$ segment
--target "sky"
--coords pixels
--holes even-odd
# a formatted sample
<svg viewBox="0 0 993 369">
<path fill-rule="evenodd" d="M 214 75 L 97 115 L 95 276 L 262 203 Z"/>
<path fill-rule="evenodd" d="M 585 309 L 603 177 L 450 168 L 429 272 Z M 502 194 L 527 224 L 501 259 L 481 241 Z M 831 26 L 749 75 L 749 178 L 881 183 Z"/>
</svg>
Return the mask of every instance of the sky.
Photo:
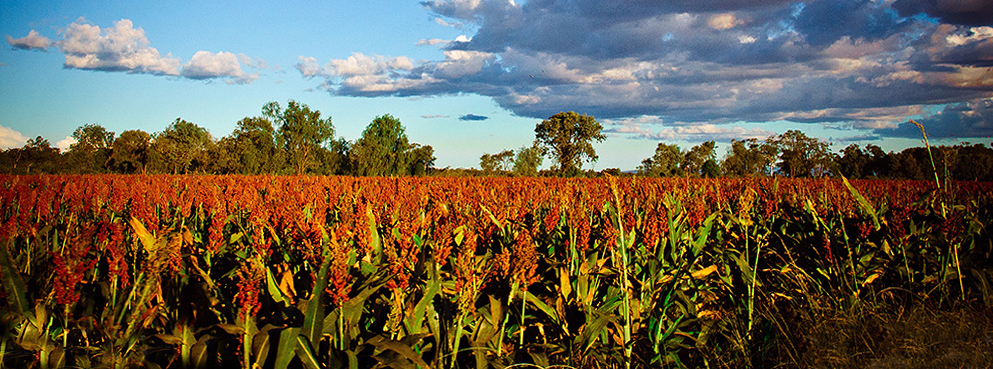
<svg viewBox="0 0 993 369">
<path fill-rule="evenodd" d="M 206 127 L 215 138 L 230 135 L 241 118 L 259 116 L 265 102 L 295 100 L 332 117 L 336 137 L 354 141 L 375 117 L 388 113 L 401 120 L 411 141 L 434 147 L 437 167 L 478 167 L 480 155 L 531 145 L 535 124 L 563 110 L 592 115 L 603 125 L 607 139 L 594 145 L 600 159 L 584 168 L 630 170 L 652 155 L 658 142 L 675 143 L 684 148 L 715 139 L 721 157 L 732 140 L 763 138 L 793 129 L 829 143 L 835 152 L 850 144 L 875 144 L 890 152 L 921 145 L 921 131 L 908 120 L 922 122 L 932 144 L 992 143 L 993 122 L 993 7 L 988 0 L 666 0 L 527 0 L 207 1 L 93 1 L 0 0 L 0 35 L 7 42 L 0 49 L 0 149 L 22 146 L 27 139 L 42 136 L 58 147 L 68 148 L 73 130 L 85 124 L 98 124 L 118 134 L 130 128 L 159 133 L 178 118 Z"/>
</svg>

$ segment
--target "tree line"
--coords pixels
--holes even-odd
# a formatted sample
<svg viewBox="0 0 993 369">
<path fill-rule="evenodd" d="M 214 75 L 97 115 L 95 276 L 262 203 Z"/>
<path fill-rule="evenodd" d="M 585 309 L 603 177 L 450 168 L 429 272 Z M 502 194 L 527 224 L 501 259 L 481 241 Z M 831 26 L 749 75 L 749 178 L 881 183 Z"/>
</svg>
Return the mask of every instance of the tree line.
<svg viewBox="0 0 993 369">
<path fill-rule="evenodd" d="M 615 168 L 595 172 L 582 170 L 584 162 L 596 162 L 598 157 L 592 143 L 604 140 L 603 127 L 594 117 L 573 112 L 560 112 L 536 124 L 534 142 L 521 148 L 481 155 L 479 169 L 434 168 L 434 151 L 431 146 L 410 142 L 400 121 L 389 114 L 375 117 L 355 142 L 336 137 L 331 118 L 292 100 L 284 107 L 275 101 L 264 104 L 261 116 L 242 118 L 230 135 L 215 140 L 204 127 L 178 118 L 163 131 L 150 134 L 141 130 L 127 130 L 118 135 L 97 124 L 85 124 L 71 134 L 76 141 L 64 153 L 40 136 L 27 142 L 24 147 L 0 151 L 0 172 L 14 174 L 100 173 L 151 174 L 156 173 L 342 175 L 371 176 L 446 175 L 591 176 L 608 173 L 616 176 L 630 174 L 649 177 L 732 177 L 761 176 L 818 177 L 843 175 L 849 178 L 933 179 L 935 172 L 943 179 L 993 181 L 993 146 L 963 144 L 952 146 L 914 147 L 898 152 L 884 152 L 878 145 L 866 144 L 863 148 L 853 143 L 837 153 L 831 152 L 827 143 L 794 130 L 762 139 L 733 140 L 726 154 L 718 159 L 715 141 L 707 141 L 685 150 L 674 144 L 659 142 L 652 156 L 643 160 L 634 173 L 623 173 Z M 550 168 L 539 171 L 546 157 L 552 160 Z"/>
<path fill-rule="evenodd" d="M 377 117 L 366 127 L 360 138 L 353 142 L 334 137 L 335 131 L 330 117 L 323 117 L 320 111 L 311 109 L 306 105 L 291 100 L 285 107 L 274 101 L 263 105 L 261 116 L 242 118 L 232 134 L 215 140 L 205 128 L 179 118 L 167 126 L 164 131 L 151 134 L 141 130 L 127 130 L 118 135 L 97 124 L 86 124 L 76 129 L 71 136 L 76 140 L 64 154 L 40 136 L 27 142 L 24 147 L 5 150 L 0 157 L 0 171 L 13 174 L 62 173 L 186 174 L 191 173 L 216 174 L 295 174 L 385 176 L 424 175 L 432 168 L 436 159 L 431 146 L 410 142 L 400 121 L 388 114 Z"/>
</svg>

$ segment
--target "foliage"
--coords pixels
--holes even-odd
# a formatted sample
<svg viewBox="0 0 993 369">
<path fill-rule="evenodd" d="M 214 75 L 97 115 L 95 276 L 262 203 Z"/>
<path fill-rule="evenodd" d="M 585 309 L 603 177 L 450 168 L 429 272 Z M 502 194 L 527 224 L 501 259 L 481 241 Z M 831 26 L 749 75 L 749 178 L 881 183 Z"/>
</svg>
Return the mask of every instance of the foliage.
<svg viewBox="0 0 993 369">
<path fill-rule="evenodd" d="M 320 111 L 310 109 L 307 105 L 290 100 L 285 110 L 275 101 L 268 103 L 262 107 L 263 117 L 276 123 L 278 133 L 278 143 L 282 144 L 295 175 L 301 175 L 316 167 L 319 163 L 317 159 L 318 153 L 334 135 L 334 129 L 330 117 L 322 120 Z M 268 145 L 265 134 L 271 132 L 264 122 L 249 120 L 250 126 L 244 127 L 255 130 L 256 135 L 261 134 L 255 147 L 265 151 Z"/>
<path fill-rule="evenodd" d="M 910 304 L 945 310 L 972 307 L 988 312 L 993 303 L 990 223 L 993 193 L 989 183 L 954 182 L 938 191 L 932 181 L 805 180 L 782 178 L 704 180 L 700 179 L 376 178 L 236 176 L 0 176 L 0 359 L 5 367 L 294 367 L 503 368 L 528 364 L 540 367 L 803 367 L 833 365 L 821 359 L 855 340 L 828 346 L 820 338 L 893 333 L 892 339 L 906 343 L 898 328 L 846 327 L 835 318 L 898 314 Z M 989 348 L 981 330 L 954 346 L 968 355 L 945 355 L 951 366 L 990 366 Z M 858 352 L 859 363 L 916 360 L 921 355 L 875 348 Z"/>
<path fill-rule="evenodd" d="M 779 156 L 778 169 L 781 174 L 791 177 L 823 177 L 832 172 L 831 168 L 832 164 L 828 143 L 808 136 L 797 130 L 790 130 L 782 134 L 768 138 L 768 142 L 776 147 Z"/>
<path fill-rule="evenodd" d="M 584 161 L 596 161 L 598 157 L 591 143 L 603 141 L 606 137 L 602 132 L 602 126 L 594 117 L 580 114 L 571 111 L 558 113 L 544 120 L 536 125 L 535 132 L 537 146 L 541 147 L 546 153 L 551 153 L 557 165 L 556 169 L 561 175 L 572 176 L 576 175 L 581 168 Z"/>
<path fill-rule="evenodd" d="M 501 172 L 505 172 L 512 167 L 513 162 L 515 155 L 513 150 L 504 150 L 499 153 L 493 154 L 485 154 L 480 157 L 480 169 L 485 172 L 490 173 Z"/>
<path fill-rule="evenodd" d="M 641 165 L 637 168 L 639 174 L 651 177 L 666 177 L 683 176 L 683 171 L 680 164 L 685 154 L 676 144 L 671 144 L 659 143 L 653 156 L 642 161 Z"/>
<path fill-rule="evenodd" d="M 756 139 L 753 138 L 744 140 L 732 140 L 730 149 L 721 164 L 722 170 L 725 175 L 735 177 L 745 177 L 769 175 L 775 162 L 777 154 L 777 150 L 776 146 L 768 142 L 761 142 Z"/>
<path fill-rule="evenodd" d="M 518 149 L 513 161 L 512 170 L 515 175 L 533 177 L 538 175 L 538 168 L 543 164 L 543 157 L 541 148 L 536 145 L 522 147 Z"/>
<path fill-rule="evenodd" d="M 201 170 L 207 165 L 206 158 L 208 149 L 212 143 L 212 138 L 205 128 L 200 127 L 193 123 L 178 118 L 167 127 L 165 131 L 153 137 L 152 146 L 155 153 L 161 154 L 160 170 L 174 174 L 182 174 Z"/>
<path fill-rule="evenodd" d="M 396 176 L 406 174 L 409 165 L 407 152 L 411 147 L 404 128 L 399 120 L 388 114 L 375 118 L 366 128 L 363 132 L 361 138 L 354 143 L 349 157 L 354 166 L 355 174 L 365 176 Z"/>
</svg>

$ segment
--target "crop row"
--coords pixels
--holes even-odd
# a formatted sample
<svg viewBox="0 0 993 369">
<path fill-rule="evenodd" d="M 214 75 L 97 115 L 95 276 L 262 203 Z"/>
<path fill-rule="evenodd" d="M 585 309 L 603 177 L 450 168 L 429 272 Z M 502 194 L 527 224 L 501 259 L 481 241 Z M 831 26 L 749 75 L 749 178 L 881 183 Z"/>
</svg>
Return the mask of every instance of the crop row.
<svg viewBox="0 0 993 369">
<path fill-rule="evenodd" d="M 910 298 L 940 306 L 966 304 L 993 307 L 993 246 L 988 229 L 993 205 L 993 184 L 963 182 L 938 190 L 933 182 L 764 179 L 695 179 L 380 178 L 232 176 L 93 176 L 0 176 L 0 336 L 0 364 L 9 367 L 307 367 L 505 367 L 523 363 L 583 367 L 734 366 L 807 365 L 812 344 L 803 337 L 819 311 L 851 309 L 866 304 L 899 304 Z"/>
</svg>

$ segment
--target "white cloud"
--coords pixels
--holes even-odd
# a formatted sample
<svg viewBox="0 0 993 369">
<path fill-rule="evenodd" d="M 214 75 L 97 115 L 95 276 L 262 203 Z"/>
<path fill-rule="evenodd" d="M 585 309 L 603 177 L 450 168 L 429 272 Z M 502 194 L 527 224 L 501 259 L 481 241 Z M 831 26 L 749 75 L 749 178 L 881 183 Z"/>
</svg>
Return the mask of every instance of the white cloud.
<svg viewBox="0 0 993 369">
<path fill-rule="evenodd" d="M 314 57 L 310 57 L 298 56 L 298 60 L 301 61 L 293 66 L 300 72 L 303 77 L 307 78 L 311 78 L 315 76 L 327 76 L 323 71 L 320 65 L 319 65 Z"/>
<path fill-rule="evenodd" d="M 443 45 L 447 45 L 451 41 L 435 38 L 431 39 L 424 39 L 419 41 L 414 45 L 419 46 L 428 46 Z"/>
<path fill-rule="evenodd" d="M 35 30 L 30 30 L 28 35 L 24 37 L 15 39 L 9 35 L 6 36 L 7 43 L 16 48 L 27 50 L 46 50 L 51 44 L 51 40 L 46 37 L 42 36 Z"/>
<path fill-rule="evenodd" d="M 92 25 L 81 18 L 68 26 L 64 33 L 64 39 L 56 43 L 65 56 L 65 68 L 90 70 L 119 71 L 160 75 L 179 75 L 180 60 L 169 55 L 162 57 L 155 48 L 150 47 L 143 29 L 134 27 L 130 20 L 125 19 L 115 22 L 114 26 L 102 31 L 99 26 Z"/>
<path fill-rule="evenodd" d="M 970 28 L 970 35 L 953 34 L 946 37 L 946 41 L 949 45 L 956 46 L 961 46 L 973 42 L 982 41 L 990 39 L 993 39 L 993 27 L 985 26 L 980 27 L 974 27 Z"/>
<path fill-rule="evenodd" d="M 733 13 L 724 13 L 722 14 L 718 14 L 713 16 L 708 20 L 708 24 L 711 28 L 719 30 L 723 30 L 732 28 L 740 24 L 744 23 L 736 19 Z"/>
<path fill-rule="evenodd" d="M 0 149 L 6 150 L 7 149 L 21 147 L 25 145 L 28 139 L 21 133 L 11 128 L 0 125 Z"/>
<path fill-rule="evenodd" d="M 71 145 L 76 143 L 77 141 L 76 139 L 70 136 L 66 136 L 66 137 L 58 141 L 55 145 L 55 147 L 59 148 L 62 152 L 65 152 L 69 150 Z"/>
<path fill-rule="evenodd" d="M 437 71 L 436 76 L 442 78 L 457 78 L 480 72 L 485 65 L 487 61 L 493 59 L 494 55 L 492 53 L 476 51 L 452 50 L 444 51 L 445 60 L 437 65 Z"/>
<path fill-rule="evenodd" d="M 403 56 L 394 58 L 379 56 L 367 56 L 361 53 L 354 53 L 346 59 L 332 59 L 326 68 L 332 76 L 356 76 L 380 74 L 390 70 L 409 70 L 413 68 L 413 64 L 407 57 Z"/>
<path fill-rule="evenodd" d="M 747 128 L 739 126 L 729 126 L 709 124 L 702 124 L 660 128 L 657 132 L 645 127 L 645 125 L 657 125 L 663 123 L 663 118 L 654 116 L 640 116 L 642 117 L 610 120 L 604 120 L 610 127 L 605 132 L 632 138 L 662 141 L 684 140 L 694 142 L 714 141 L 729 142 L 734 139 L 740 140 L 752 138 L 764 139 L 777 133 L 756 127 L 752 128 Z"/>
<path fill-rule="evenodd" d="M 220 78 L 228 78 L 229 83 L 245 84 L 250 83 L 259 77 L 258 75 L 248 74 L 242 71 L 239 61 L 239 56 L 229 52 L 219 52 L 215 54 L 207 51 L 198 51 L 183 67 L 182 72 L 182 76 L 192 79 L 202 80 Z"/>
</svg>

